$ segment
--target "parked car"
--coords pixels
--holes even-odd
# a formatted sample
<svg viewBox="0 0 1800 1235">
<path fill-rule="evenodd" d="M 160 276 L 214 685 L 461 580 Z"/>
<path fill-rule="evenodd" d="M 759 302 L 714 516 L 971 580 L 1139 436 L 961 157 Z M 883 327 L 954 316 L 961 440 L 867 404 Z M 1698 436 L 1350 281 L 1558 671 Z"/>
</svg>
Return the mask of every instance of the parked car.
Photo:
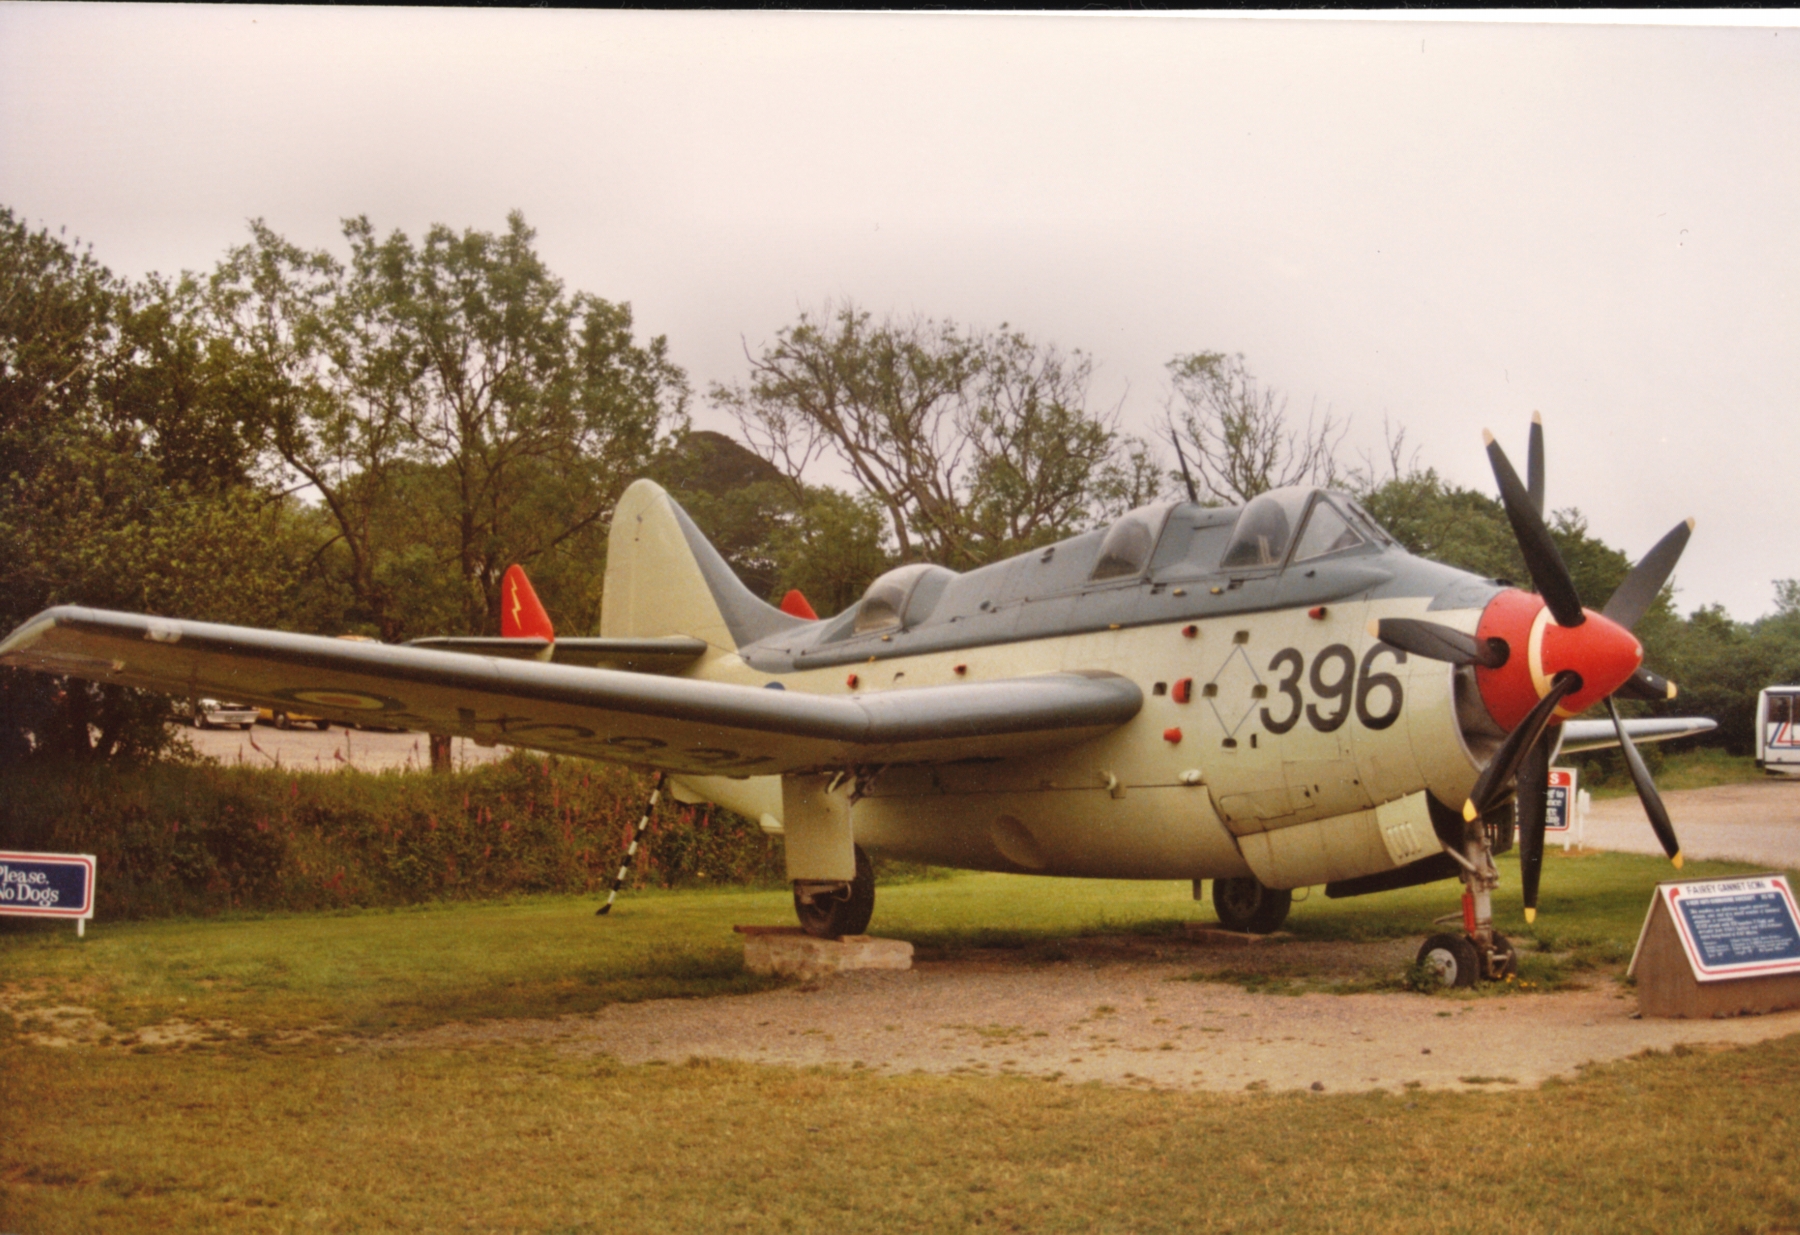
<svg viewBox="0 0 1800 1235">
<path fill-rule="evenodd" d="M 324 718 L 304 713 L 268 708 L 257 708 L 258 719 L 271 724 L 280 729 L 285 730 L 297 725 L 312 725 L 321 731 L 329 731 L 331 722 Z"/>
<path fill-rule="evenodd" d="M 190 721 L 196 729 L 205 729 L 213 727 L 233 726 L 248 730 L 258 717 L 258 709 L 249 705 L 210 698 L 200 698 L 188 701 L 181 714 L 181 718 Z"/>
</svg>

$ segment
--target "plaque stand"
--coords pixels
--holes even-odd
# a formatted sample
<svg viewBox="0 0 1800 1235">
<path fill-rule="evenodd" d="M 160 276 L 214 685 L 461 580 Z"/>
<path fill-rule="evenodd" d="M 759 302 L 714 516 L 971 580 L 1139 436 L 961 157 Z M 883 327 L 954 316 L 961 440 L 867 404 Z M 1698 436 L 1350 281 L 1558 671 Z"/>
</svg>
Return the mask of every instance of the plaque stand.
<svg viewBox="0 0 1800 1235">
<path fill-rule="evenodd" d="M 1636 978 L 1640 1015 L 1661 1018 L 1716 1018 L 1762 1014 L 1800 1007 L 1800 972 L 1755 976 L 1736 976 L 1701 982 L 1660 887 L 1653 901 L 1628 974 Z"/>
</svg>

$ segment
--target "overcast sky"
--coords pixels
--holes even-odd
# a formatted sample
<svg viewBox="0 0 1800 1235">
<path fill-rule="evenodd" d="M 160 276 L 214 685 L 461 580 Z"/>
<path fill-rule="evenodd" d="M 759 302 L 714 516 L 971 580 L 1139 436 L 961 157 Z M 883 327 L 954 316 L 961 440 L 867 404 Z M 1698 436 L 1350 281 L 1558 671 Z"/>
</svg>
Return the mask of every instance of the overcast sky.
<svg viewBox="0 0 1800 1235">
<path fill-rule="evenodd" d="M 1096 359 L 1096 401 L 1123 401 L 1126 424 L 1147 431 L 1169 395 L 1163 364 L 1180 351 L 1230 350 L 1293 402 L 1354 416 L 1354 444 L 1379 447 L 1384 415 L 1449 479 L 1493 491 L 1479 432 L 1490 426 L 1520 464 L 1531 411 L 1547 422 L 1550 505 L 1580 507 L 1595 534 L 1637 556 L 1684 515 L 1700 523 L 1676 578 L 1682 610 L 1717 601 L 1744 620 L 1772 607 L 1771 581 L 1800 571 L 1800 33 L 1792 13 L 1750 17 L 1787 28 L 1111 17 L 658 14 L 0 4 L 0 201 L 33 223 L 67 228 L 121 275 L 209 269 L 258 216 L 294 242 L 343 250 L 338 220 L 357 213 L 416 236 L 433 221 L 494 231 L 521 208 L 553 270 L 571 287 L 631 303 L 644 332 L 663 334 L 699 389 L 745 376 L 744 351 L 831 297 L 990 327 L 1003 322 Z M 699 424 L 731 427 L 701 403 Z"/>
</svg>

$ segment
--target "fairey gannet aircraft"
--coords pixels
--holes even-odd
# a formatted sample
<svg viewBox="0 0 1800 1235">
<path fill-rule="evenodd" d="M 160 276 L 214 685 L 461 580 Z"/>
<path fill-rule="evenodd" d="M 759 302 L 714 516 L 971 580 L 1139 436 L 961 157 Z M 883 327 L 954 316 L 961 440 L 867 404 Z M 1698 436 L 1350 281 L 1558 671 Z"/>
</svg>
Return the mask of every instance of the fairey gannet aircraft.
<svg viewBox="0 0 1800 1235">
<path fill-rule="evenodd" d="M 1710 720 L 1622 721 L 1611 697 L 1672 698 L 1673 687 L 1641 666 L 1642 648 L 1629 631 L 1662 589 L 1693 527 L 1682 522 L 1650 552 L 1598 613 L 1584 608 L 1542 520 L 1542 438 L 1534 423 L 1526 485 L 1489 435 L 1489 454 L 1537 594 L 1411 556 L 1346 494 L 1298 487 L 1265 492 L 1237 510 L 1171 502 L 1137 509 L 1107 527 L 964 574 L 922 563 L 888 571 L 852 609 L 822 622 L 775 609 L 751 594 L 663 489 L 641 480 L 623 494 L 611 528 L 600 638 L 559 639 L 516 570 L 505 636 L 390 646 L 64 606 L 36 615 L 0 643 L 0 663 L 192 696 L 213 695 L 654 768 L 673 774 L 678 795 L 720 803 L 781 832 L 801 924 L 821 936 L 863 932 L 875 902 L 869 852 L 960 868 L 1125 879 L 1212 879 L 1214 905 L 1227 927 L 1266 933 L 1284 921 L 1294 889 L 1318 885 L 1341 897 L 1460 877 L 1466 931 L 1432 936 L 1421 953 L 1449 984 L 1503 976 L 1515 958 L 1493 922 L 1494 851 L 1510 844 L 1516 795 L 1525 914 L 1534 914 L 1543 843 L 1546 772 L 1553 751 L 1620 742 L 1653 827 L 1677 865 L 1680 853 L 1663 804 L 1631 742 L 1711 729 Z M 1610 720 L 1573 719 L 1604 702 Z"/>
</svg>

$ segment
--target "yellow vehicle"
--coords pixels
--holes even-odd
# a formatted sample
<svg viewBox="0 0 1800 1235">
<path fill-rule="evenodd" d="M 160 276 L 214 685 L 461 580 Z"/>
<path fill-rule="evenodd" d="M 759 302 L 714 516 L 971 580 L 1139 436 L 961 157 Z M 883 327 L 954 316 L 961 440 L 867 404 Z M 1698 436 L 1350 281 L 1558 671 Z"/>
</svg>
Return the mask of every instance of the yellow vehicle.
<svg viewBox="0 0 1800 1235">
<path fill-rule="evenodd" d="M 265 707 L 258 707 L 257 711 L 258 721 L 272 724 L 279 729 L 286 730 L 298 725 L 314 725 L 319 731 L 328 731 L 332 723 L 327 719 L 309 714 Z"/>
</svg>

